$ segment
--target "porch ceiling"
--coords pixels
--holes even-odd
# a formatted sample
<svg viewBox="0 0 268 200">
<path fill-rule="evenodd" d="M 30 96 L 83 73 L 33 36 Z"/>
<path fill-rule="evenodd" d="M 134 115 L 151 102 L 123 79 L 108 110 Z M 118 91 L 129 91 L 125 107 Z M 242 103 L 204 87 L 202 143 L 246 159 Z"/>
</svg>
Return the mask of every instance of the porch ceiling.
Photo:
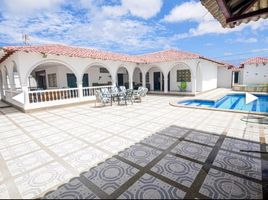
<svg viewBox="0 0 268 200">
<path fill-rule="evenodd" d="M 268 18 L 268 1 L 266 0 L 212 0 L 201 0 L 202 5 L 206 7 L 209 12 L 219 21 L 224 28 L 235 28 L 233 27 L 238 26 L 242 23 L 247 23 L 251 21 L 256 21 L 260 19 L 261 18 L 265 19 Z"/>
</svg>

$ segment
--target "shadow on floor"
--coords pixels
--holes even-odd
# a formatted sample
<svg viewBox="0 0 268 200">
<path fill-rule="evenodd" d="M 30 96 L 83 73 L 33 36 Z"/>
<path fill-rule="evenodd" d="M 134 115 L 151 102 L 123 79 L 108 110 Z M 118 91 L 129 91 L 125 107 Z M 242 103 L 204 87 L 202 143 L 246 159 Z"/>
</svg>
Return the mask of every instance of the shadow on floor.
<svg viewBox="0 0 268 200">
<path fill-rule="evenodd" d="M 200 199 L 212 198 L 223 199 L 221 198 L 259 199 L 267 197 L 268 167 L 268 160 L 267 155 L 260 152 L 267 152 L 266 145 L 255 142 L 234 138 L 227 137 L 225 133 L 219 135 L 201 131 L 177 126 L 170 126 L 156 133 L 105 161 L 74 178 L 67 183 L 60 186 L 57 190 L 49 192 L 42 198 L 47 199 L 91 199 L 95 198 L 108 199 L 170 199 L 193 198 L 202 198 Z"/>
</svg>

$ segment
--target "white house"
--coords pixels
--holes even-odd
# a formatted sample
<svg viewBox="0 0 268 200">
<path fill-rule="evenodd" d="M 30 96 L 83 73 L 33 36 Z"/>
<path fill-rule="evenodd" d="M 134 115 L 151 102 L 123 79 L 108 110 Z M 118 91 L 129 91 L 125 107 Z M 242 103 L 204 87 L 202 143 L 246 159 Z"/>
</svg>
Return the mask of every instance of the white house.
<svg viewBox="0 0 268 200">
<path fill-rule="evenodd" d="M 165 93 L 174 92 L 179 93 L 179 87 L 182 81 L 187 82 L 186 94 L 194 95 L 198 92 L 204 92 L 218 87 L 227 85 L 229 81 L 229 77 L 225 77 L 224 73 L 228 74 L 228 64 L 213 60 L 193 53 L 171 50 L 136 56 L 126 55 L 83 48 L 60 45 L 45 45 L 41 46 L 23 46 L 3 47 L 0 51 L 0 83 L 1 99 L 25 110 L 65 104 L 82 102 L 94 99 L 94 91 L 102 87 L 107 87 L 110 85 L 124 85 L 128 88 L 136 88 L 140 86 L 146 87 L 151 91 L 155 91 Z"/>
<path fill-rule="evenodd" d="M 240 70 L 241 68 L 240 77 L 240 83 L 244 85 L 264 84 L 268 84 L 268 58 L 257 57 L 246 60 L 245 62 L 241 63 L 241 65 Z"/>
</svg>

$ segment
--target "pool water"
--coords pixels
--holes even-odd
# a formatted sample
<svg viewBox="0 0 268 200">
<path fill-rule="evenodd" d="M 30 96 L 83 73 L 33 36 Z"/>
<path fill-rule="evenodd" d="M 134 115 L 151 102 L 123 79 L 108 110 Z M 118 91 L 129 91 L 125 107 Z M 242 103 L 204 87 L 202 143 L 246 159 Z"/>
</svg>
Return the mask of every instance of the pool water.
<svg viewBox="0 0 268 200">
<path fill-rule="evenodd" d="M 188 105 L 202 107 L 218 108 L 223 109 L 239 110 L 243 111 L 262 112 L 267 112 L 268 114 L 268 95 L 263 95 L 257 94 L 258 99 L 255 101 L 248 104 L 245 103 L 245 94 L 229 94 L 231 95 L 227 95 L 215 102 L 216 101 L 202 100 L 187 100 L 178 102 L 178 104 Z"/>
</svg>

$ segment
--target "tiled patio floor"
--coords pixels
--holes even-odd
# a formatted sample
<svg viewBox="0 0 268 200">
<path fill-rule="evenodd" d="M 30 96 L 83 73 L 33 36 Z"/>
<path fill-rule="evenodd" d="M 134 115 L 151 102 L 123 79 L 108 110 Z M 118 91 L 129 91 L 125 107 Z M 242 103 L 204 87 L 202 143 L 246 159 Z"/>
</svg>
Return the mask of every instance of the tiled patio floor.
<svg viewBox="0 0 268 200">
<path fill-rule="evenodd" d="M 263 198 L 267 197 L 268 161 L 267 155 L 268 125 L 248 123 L 240 120 L 248 115 L 243 114 L 173 107 L 167 103 L 174 97 L 148 96 L 143 103 L 126 106 L 119 106 L 96 108 L 92 105 L 84 105 L 27 114 L 22 113 L 11 107 L 0 108 L 0 198 L 112 198 L 236 198 Z M 254 153 L 261 151 L 265 153 Z"/>
</svg>

